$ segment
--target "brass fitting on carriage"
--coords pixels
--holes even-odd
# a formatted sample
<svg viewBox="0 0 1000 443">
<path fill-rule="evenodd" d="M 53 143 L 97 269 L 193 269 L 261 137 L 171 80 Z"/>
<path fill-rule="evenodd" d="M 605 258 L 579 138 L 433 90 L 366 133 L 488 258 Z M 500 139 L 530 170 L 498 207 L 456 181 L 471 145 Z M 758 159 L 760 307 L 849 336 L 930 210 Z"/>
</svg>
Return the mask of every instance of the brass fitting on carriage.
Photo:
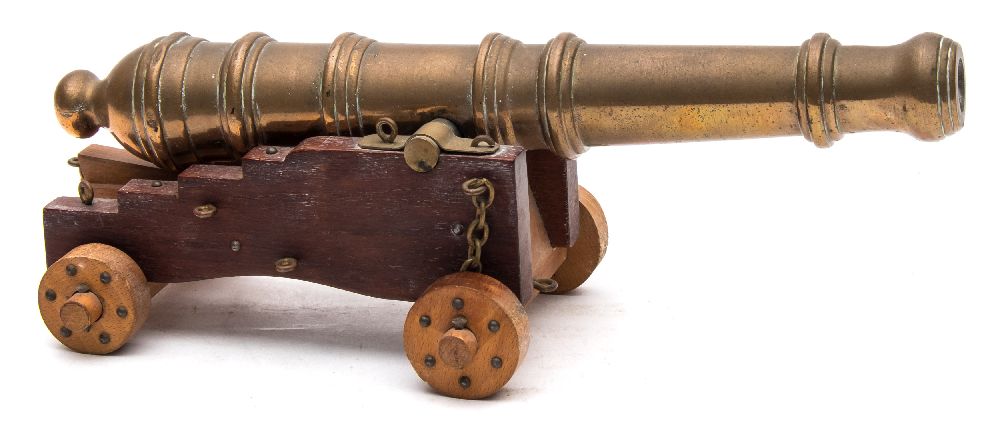
<svg viewBox="0 0 1000 443">
<path fill-rule="evenodd" d="M 906 132 L 922 140 L 938 140 L 963 127 L 965 108 L 964 62 L 961 47 L 952 40 L 933 33 L 921 34 L 901 44 L 884 47 L 842 45 L 825 34 L 818 34 L 797 47 L 590 45 L 572 34 L 561 34 L 544 45 L 529 45 L 499 34 L 490 34 L 478 45 L 415 45 L 382 43 L 347 32 L 329 44 L 280 43 L 261 33 L 250 34 L 233 43 L 212 43 L 180 32 L 155 40 L 126 56 L 103 81 L 88 71 L 74 71 L 61 80 L 55 94 L 56 114 L 63 127 L 76 137 L 88 137 L 107 126 L 128 151 L 172 172 L 194 163 L 238 162 L 249 149 L 260 144 L 292 145 L 314 135 L 362 136 L 375 133 L 380 119 L 391 119 L 401 134 L 416 134 L 422 124 L 445 118 L 466 139 L 485 134 L 497 143 L 549 150 L 564 158 L 574 158 L 591 146 L 791 135 L 800 134 L 824 148 L 846 133 L 879 130 Z"/>
</svg>

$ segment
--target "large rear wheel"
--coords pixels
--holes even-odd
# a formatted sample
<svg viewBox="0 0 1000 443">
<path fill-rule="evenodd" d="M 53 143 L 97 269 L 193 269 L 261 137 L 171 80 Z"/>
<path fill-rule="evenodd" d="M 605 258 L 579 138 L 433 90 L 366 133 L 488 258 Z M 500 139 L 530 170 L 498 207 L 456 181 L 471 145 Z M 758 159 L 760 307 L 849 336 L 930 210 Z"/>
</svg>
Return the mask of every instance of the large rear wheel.
<svg viewBox="0 0 1000 443">
<path fill-rule="evenodd" d="M 586 281 L 601 262 L 607 250 L 608 242 L 608 227 L 604 212 L 597 199 L 588 191 L 580 185 L 579 189 L 580 219 L 579 223 L 580 229 L 578 240 L 567 250 L 567 258 L 552 277 L 559 284 L 554 293 L 567 293 L 580 286 Z"/>
</svg>

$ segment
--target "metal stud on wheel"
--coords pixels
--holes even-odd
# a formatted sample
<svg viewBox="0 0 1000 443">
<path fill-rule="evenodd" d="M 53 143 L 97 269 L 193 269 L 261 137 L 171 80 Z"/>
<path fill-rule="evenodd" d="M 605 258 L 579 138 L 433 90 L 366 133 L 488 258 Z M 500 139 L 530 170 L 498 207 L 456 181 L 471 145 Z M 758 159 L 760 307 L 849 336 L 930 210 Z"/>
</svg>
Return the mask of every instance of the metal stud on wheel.
<svg viewBox="0 0 1000 443">
<path fill-rule="evenodd" d="M 151 298 L 148 282 L 138 265 L 125 253 L 108 245 L 93 243 L 76 247 L 49 267 L 41 280 L 38 291 L 39 308 L 43 321 L 56 339 L 74 351 L 92 354 L 107 354 L 122 347 L 142 325 L 149 314 Z"/>
<path fill-rule="evenodd" d="M 485 398 L 497 392 L 509 381 L 527 350 L 529 339 L 527 315 L 514 294 L 502 282 L 478 273 L 461 272 L 445 276 L 435 281 L 415 303 L 409 312 L 404 327 L 404 345 L 407 356 L 417 374 L 437 391 L 448 396 L 467 399 Z"/>
</svg>

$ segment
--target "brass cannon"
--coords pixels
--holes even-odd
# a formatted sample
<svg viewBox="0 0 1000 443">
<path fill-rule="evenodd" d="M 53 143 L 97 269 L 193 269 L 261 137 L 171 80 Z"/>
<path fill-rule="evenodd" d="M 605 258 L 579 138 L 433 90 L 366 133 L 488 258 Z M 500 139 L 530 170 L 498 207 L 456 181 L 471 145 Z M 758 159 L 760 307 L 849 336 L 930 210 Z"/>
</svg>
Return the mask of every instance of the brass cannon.
<svg viewBox="0 0 1000 443">
<path fill-rule="evenodd" d="M 82 176 L 79 198 L 62 197 L 49 204 L 44 212 L 48 269 L 39 287 L 39 307 L 47 327 L 62 343 L 79 352 L 110 353 L 124 344 L 149 314 L 149 299 L 162 284 L 236 275 L 275 275 L 312 281 L 378 297 L 415 301 L 403 329 L 407 356 L 420 377 L 444 394 L 466 398 L 489 397 L 509 380 L 528 347 L 527 319 L 522 306 L 541 292 L 567 292 L 582 284 L 601 261 L 607 246 L 607 223 L 595 198 L 577 185 L 575 157 L 591 146 L 791 135 L 800 134 L 820 147 L 828 147 L 846 133 L 879 130 L 906 132 L 921 140 L 939 140 L 963 127 L 965 108 L 964 62 L 961 47 L 951 39 L 927 32 L 894 47 L 846 46 L 822 33 L 791 47 L 630 46 L 589 44 L 572 34 L 561 34 L 544 45 L 528 45 L 499 34 L 489 34 L 479 46 L 385 44 L 347 32 L 328 44 L 282 43 L 256 32 L 233 43 L 213 43 L 178 32 L 155 40 L 126 56 L 103 81 L 88 71 L 74 71 L 61 80 L 54 95 L 57 118 L 70 134 L 87 138 L 107 126 L 133 158 L 114 148 L 90 146 L 73 159 Z"/>
</svg>

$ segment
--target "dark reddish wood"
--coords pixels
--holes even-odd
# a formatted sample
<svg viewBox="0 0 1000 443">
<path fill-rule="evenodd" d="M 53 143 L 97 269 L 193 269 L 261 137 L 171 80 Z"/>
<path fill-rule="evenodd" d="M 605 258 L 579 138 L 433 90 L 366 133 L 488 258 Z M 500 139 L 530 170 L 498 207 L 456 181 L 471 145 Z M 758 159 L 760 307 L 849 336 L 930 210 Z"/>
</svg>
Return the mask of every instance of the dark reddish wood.
<svg viewBox="0 0 1000 443">
<path fill-rule="evenodd" d="M 133 180 L 120 189 L 117 199 L 95 199 L 93 205 L 82 205 L 77 197 L 58 198 L 44 209 L 47 259 L 50 264 L 77 245 L 94 242 L 106 243 L 124 251 L 140 265 L 148 280 L 162 283 L 181 282 L 228 276 L 267 275 L 302 279 L 381 298 L 415 300 L 437 278 L 457 271 L 467 252 L 464 228 L 476 213 L 470 198 L 460 190 L 464 179 L 483 176 L 493 181 L 497 194 L 487 218 L 492 230 L 483 258 L 485 273 L 499 279 L 524 301 L 532 295 L 530 213 L 526 161 L 521 148 L 503 146 L 492 156 L 445 155 L 431 173 L 414 173 L 405 163 L 401 152 L 377 151 L 357 148 L 355 139 L 343 137 L 315 137 L 271 155 L 261 146 L 245 155 L 242 166 L 193 165 L 179 175 L 177 181 L 166 181 L 154 188 L 151 180 Z M 284 256 L 298 259 L 298 267 L 290 273 L 278 274 L 273 263 Z M 194 216 L 193 209 L 208 202 L 217 207 L 213 217 L 201 219 Z M 238 253 L 230 249 L 233 239 L 241 242 Z M 461 224 L 461 232 L 453 233 L 454 225 Z"/>
<path fill-rule="evenodd" d="M 576 161 L 561 158 L 546 150 L 532 150 L 527 153 L 528 176 L 531 184 L 532 192 L 536 200 L 552 246 L 568 247 L 575 243 L 579 233 L 579 213 L 577 167 Z"/>
</svg>

